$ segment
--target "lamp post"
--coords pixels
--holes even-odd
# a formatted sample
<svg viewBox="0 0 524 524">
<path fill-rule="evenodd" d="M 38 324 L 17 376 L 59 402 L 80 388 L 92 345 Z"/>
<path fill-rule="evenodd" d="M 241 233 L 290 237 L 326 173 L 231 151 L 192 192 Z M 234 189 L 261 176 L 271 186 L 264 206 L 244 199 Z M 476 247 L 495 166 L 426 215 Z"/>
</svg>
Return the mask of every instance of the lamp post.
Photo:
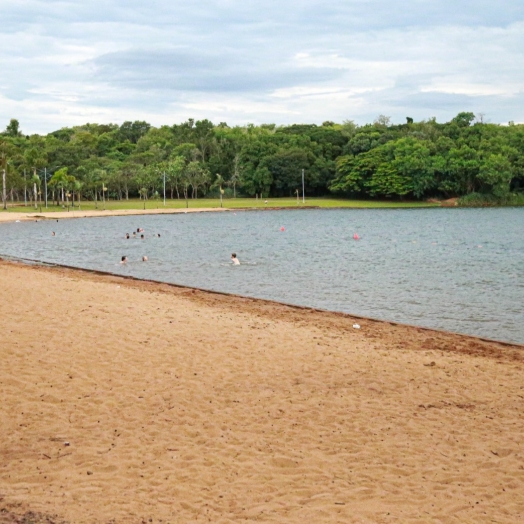
<svg viewBox="0 0 524 524">
<path fill-rule="evenodd" d="M 164 170 L 163 175 L 163 205 L 166 206 L 166 174 Z"/>
<path fill-rule="evenodd" d="M 303 203 L 305 203 L 305 188 L 304 173 L 304 169 L 302 169 L 302 189 Z"/>
<path fill-rule="evenodd" d="M 45 207 L 47 210 L 48 206 L 48 202 L 47 183 L 47 170 L 45 166 L 44 171 L 44 182 L 45 190 L 44 188 L 45 196 Z"/>
<path fill-rule="evenodd" d="M 6 177 L 7 163 L 7 158 L 4 153 L 4 155 L 2 155 L 2 191 L 3 209 L 7 211 L 7 203 L 6 182 Z"/>
</svg>

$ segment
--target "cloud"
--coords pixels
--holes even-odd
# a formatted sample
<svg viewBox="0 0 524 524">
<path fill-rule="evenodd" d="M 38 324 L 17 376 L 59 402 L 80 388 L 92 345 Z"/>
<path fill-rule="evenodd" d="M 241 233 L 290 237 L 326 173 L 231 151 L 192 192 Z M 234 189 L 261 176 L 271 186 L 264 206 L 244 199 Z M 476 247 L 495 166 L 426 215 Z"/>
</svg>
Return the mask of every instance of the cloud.
<svg viewBox="0 0 524 524">
<path fill-rule="evenodd" d="M 303 84 L 320 83 L 336 79 L 342 72 L 336 67 L 310 67 L 291 57 L 272 62 L 270 56 L 251 57 L 238 49 L 222 49 L 222 50 L 182 48 L 170 50 L 154 50 L 150 51 L 135 49 L 103 55 L 93 61 L 97 78 L 112 85 L 149 90 L 195 91 L 210 93 L 233 92 L 266 92 L 279 88 Z"/>
<path fill-rule="evenodd" d="M 195 117 L 237 124 L 267 122 L 286 123 L 352 119 L 365 124 L 382 112 L 401 122 L 408 115 L 418 120 L 432 116 L 446 121 L 462 110 L 482 112 L 494 122 L 524 121 L 522 100 L 524 45 L 524 3 L 520 0 L 483 1 L 411 0 L 401 3 L 384 0 L 293 0 L 258 3 L 235 0 L 202 0 L 198 3 L 182 0 L 176 2 L 131 0 L 80 1 L 4 0 L 0 5 L 0 66 L 0 122 L 16 116 L 26 131 L 48 132 L 61 126 L 79 124 L 86 121 L 119 122 L 140 117 L 158 125 Z"/>
</svg>

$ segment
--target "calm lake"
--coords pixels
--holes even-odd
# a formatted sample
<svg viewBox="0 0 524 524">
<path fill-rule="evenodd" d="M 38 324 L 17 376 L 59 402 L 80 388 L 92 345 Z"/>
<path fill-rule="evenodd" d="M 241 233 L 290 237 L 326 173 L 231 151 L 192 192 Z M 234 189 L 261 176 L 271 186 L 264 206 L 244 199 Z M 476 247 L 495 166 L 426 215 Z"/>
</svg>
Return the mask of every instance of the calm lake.
<svg viewBox="0 0 524 524">
<path fill-rule="evenodd" d="M 524 208 L 486 209 L 432 209 L 252 211 L 102 218 L 0 224 L 0 256 L 17 257 L 95 269 L 192 286 L 414 324 L 509 341 L 524 343 Z M 144 227 L 145 239 L 125 239 L 125 234 Z M 236 252 L 242 265 L 234 267 L 230 262 L 231 252 Z M 125 266 L 118 264 L 122 255 L 127 255 L 130 261 Z M 142 255 L 150 257 L 148 262 L 141 262 Z M 355 232 L 360 236 L 359 240 L 352 239 Z"/>
</svg>

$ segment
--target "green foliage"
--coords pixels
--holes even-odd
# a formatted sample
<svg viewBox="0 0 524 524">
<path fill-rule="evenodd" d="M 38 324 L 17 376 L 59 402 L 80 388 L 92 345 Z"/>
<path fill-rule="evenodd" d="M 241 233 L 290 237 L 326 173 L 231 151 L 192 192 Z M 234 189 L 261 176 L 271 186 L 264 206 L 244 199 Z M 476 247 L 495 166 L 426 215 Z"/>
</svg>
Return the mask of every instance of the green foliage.
<svg viewBox="0 0 524 524">
<path fill-rule="evenodd" d="M 511 193 L 507 194 L 503 197 L 498 197 L 489 193 L 471 193 L 462 197 L 458 200 L 458 204 L 463 207 L 483 207 L 506 206 L 524 206 L 524 193 Z"/>
<path fill-rule="evenodd" d="M 11 119 L 9 123 L 6 127 L 5 133 L 7 136 L 14 137 L 18 137 L 22 134 L 19 127 L 19 121 L 16 119 Z"/>
<path fill-rule="evenodd" d="M 111 198 L 121 200 L 140 196 L 143 200 L 162 192 L 165 172 L 166 188 L 171 198 L 195 198 L 205 196 L 220 173 L 220 184 L 213 186 L 214 194 L 228 193 L 263 197 L 292 196 L 302 185 L 302 170 L 304 170 L 306 194 L 313 197 L 334 194 L 361 198 L 416 199 L 462 197 L 474 193 L 501 203 L 524 189 L 524 125 L 502 126 L 484 123 L 472 113 L 461 112 L 448 123 L 437 123 L 435 118 L 418 122 L 407 116 L 406 123 L 395 125 L 382 114 L 371 124 L 360 126 L 349 120 L 339 124 L 328 120 L 321 125 L 307 124 L 230 127 L 223 122 L 216 126 L 208 120 L 189 120 L 180 124 L 156 128 L 143 121 L 127 121 L 121 125 L 92 123 L 58 130 L 46 135 L 22 136 L 18 120 L 12 119 L 0 135 L 0 153 L 5 157 L 7 188 L 12 200 L 21 200 L 33 171 L 42 179 L 44 166 L 50 175 L 49 188 L 58 202 L 80 189 L 85 199 Z"/>
</svg>

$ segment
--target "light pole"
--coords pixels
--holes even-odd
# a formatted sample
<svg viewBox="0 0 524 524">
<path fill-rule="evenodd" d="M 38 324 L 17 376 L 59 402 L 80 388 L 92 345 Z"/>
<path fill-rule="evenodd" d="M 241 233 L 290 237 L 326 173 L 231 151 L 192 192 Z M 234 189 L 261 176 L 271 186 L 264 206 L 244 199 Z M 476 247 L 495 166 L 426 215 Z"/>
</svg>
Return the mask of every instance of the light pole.
<svg viewBox="0 0 524 524">
<path fill-rule="evenodd" d="M 163 198 L 164 202 L 163 203 L 165 207 L 166 205 L 166 174 L 164 170 L 163 175 Z"/>
<path fill-rule="evenodd" d="M 47 183 L 47 170 L 45 166 L 44 168 L 44 183 L 45 189 L 44 187 L 45 197 L 45 207 L 47 210 L 48 206 L 48 202 Z"/>
<path fill-rule="evenodd" d="M 304 169 L 302 169 L 302 187 L 303 203 L 305 203 L 305 190 L 304 173 Z"/>
<path fill-rule="evenodd" d="M 2 179 L 3 187 L 2 191 L 3 207 L 4 210 L 7 210 L 7 202 L 6 183 L 6 169 L 5 164 L 4 162 L 4 167 L 2 171 Z"/>
<path fill-rule="evenodd" d="M 7 211 L 7 203 L 6 182 L 7 159 L 6 154 L 2 155 L 2 191 L 3 209 Z"/>
</svg>

